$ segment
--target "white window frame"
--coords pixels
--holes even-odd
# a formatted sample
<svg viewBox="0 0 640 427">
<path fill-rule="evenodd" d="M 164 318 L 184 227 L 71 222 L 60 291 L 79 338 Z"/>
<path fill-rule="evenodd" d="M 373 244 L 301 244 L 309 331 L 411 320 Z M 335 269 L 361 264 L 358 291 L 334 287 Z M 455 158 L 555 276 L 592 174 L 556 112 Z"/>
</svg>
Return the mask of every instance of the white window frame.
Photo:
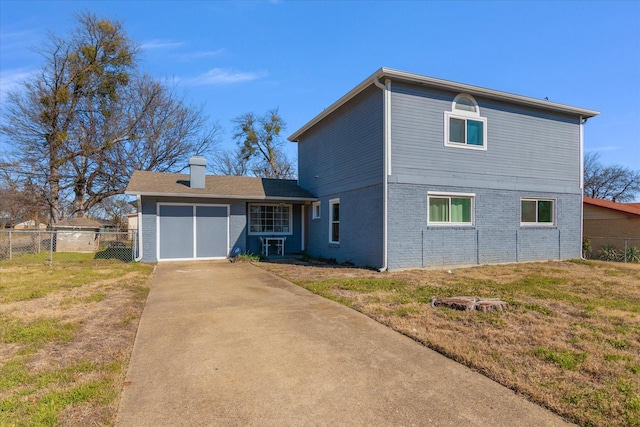
<svg viewBox="0 0 640 427">
<path fill-rule="evenodd" d="M 427 192 L 427 225 L 430 226 L 443 227 L 462 226 L 471 227 L 475 225 L 475 193 L 465 193 L 443 192 Z M 469 198 L 471 201 L 471 215 L 470 222 L 451 222 L 431 221 L 430 216 L 430 202 L 431 198 L 449 198 L 449 207 L 451 203 L 451 198 Z"/>
<path fill-rule="evenodd" d="M 340 205 L 340 198 L 337 198 L 329 200 L 329 233 L 328 240 L 329 238 L 329 243 L 334 244 L 339 244 L 341 235 L 340 224 L 341 221 L 339 217 L 337 221 L 334 221 L 333 214 L 333 207 L 335 204 Z M 339 227 L 339 234 L 337 242 L 333 240 L 333 223 L 337 223 Z"/>
<path fill-rule="evenodd" d="M 555 227 L 557 220 L 557 198 L 533 197 L 522 197 L 520 200 L 520 225 L 524 227 Z M 552 222 L 538 222 L 538 201 L 547 201 L 552 202 Z M 536 201 L 536 207 L 535 211 L 536 215 L 536 222 L 522 222 L 522 201 Z"/>
<path fill-rule="evenodd" d="M 312 218 L 313 220 L 320 219 L 321 217 L 321 202 L 319 201 L 312 203 Z"/>
<path fill-rule="evenodd" d="M 473 97 L 468 94 L 458 94 L 452 102 L 451 111 L 444 111 L 444 146 L 449 147 L 486 151 L 488 146 L 487 133 L 487 119 L 481 116 L 479 106 Z M 483 146 L 478 146 L 465 143 L 451 142 L 449 137 L 450 125 L 450 120 L 453 118 L 465 121 L 465 140 L 467 135 L 466 128 L 466 124 L 467 120 L 477 121 L 483 123 Z M 455 107 L 461 98 L 469 100 L 474 106 L 474 111 L 469 111 Z"/>
<path fill-rule="evenodd" d="M 293 235 L 293 211 L 292 204 L 266 203 L 250 203 L 248 206 L 247 219 L 248 235 L 264 236 Z M 284 207 L 288 207 L 289 211 L 289 232 L 283 232 L 267 231 L 257 232 L 251 231 L 251 208 L 254 206 L 263 206 Z"/>
</svg>

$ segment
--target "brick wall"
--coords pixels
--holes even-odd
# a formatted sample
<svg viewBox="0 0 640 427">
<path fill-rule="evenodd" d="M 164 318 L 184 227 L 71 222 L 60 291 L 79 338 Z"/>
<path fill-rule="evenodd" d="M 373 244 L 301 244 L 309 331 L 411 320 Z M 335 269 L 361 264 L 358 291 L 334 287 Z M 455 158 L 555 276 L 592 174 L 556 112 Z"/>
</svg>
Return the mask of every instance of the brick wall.
<svg viewBox="0 0 640 427">
<path fill-rule="evenodd" d="M 389 190 L 389 269 L 442 266 L 453 266 L 578 258 L 581 254 L 580 223 L 581 195 L 556 194 L 455 187 L 437 187 L 415 184 L 391 184 Z M 455 227 L 427 226 L 427 191 L 475 194 L 475 221 L 473 226 Z M 520 201 L 522 197 L 556 198 L 557 217 L 555 226 L 528 227 L 520 225 Z"/>
</svg>

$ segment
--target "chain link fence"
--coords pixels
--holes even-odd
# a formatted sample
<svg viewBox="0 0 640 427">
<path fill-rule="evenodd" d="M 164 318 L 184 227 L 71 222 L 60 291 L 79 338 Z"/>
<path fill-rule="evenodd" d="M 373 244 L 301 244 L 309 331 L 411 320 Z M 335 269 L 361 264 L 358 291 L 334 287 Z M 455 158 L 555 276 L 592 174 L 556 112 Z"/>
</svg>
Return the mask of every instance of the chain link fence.
<svg viewBox="0 0 640 427">
<path fill-rule="evenodd" d="M 585 237 L 583 242 L 584 258 L 597 259 L 606 261 L 629 262 L 640 263 L 640 238 L 614 237 Z"/>
<path fill-rule="evenodd" d="M 0 266 L 36 264 L 54 264 L 67 262 L 76 262 L 81 260 L 134 262 L 137 254 L 137 234 L 135 230 L 130 230 L 123 232 L 63 230 L 50 231 L 46 230 L 0 230 Z"/>
</svg>

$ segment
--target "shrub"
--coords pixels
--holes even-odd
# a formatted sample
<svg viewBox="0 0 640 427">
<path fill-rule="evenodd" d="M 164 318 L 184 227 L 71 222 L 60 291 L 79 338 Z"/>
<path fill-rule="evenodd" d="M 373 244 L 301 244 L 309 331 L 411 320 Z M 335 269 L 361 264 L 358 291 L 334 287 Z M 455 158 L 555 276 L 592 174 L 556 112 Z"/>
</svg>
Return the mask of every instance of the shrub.
<svg viewBox="0 0 640 427">
<path fill-rule="evenodd" d="M 604 261 L 620 261 L 622 257 L 618 250 L 615 246 L 611 245 L 607 245 L 602 247 L 599 251 L 599 258 Z"/>
<path fill-rule="evenodd" d="M 591 239 L 587 237 L 583 237 L 582 248 L 583 253 L 583 257 L 585 257 L 586 259 L 587 256 L 591 251 L 592 250 Z"/>
<path fill-rule="evenodd" d="M 257 262 L 266 260 L 265 256 L 261 254 L 254 254 L 249 252 L 245 252 L 245 253 L 238 254 L 235 258 L 238 260 L 242 261 L 246 261 Z"/>
<path fill-rule="evenodd" d="M 625 258 L 626 262 L 640 263 L 640 249 L 634 246 L 631 247 L 628 247 L 625 254 Z"/>
</svg>

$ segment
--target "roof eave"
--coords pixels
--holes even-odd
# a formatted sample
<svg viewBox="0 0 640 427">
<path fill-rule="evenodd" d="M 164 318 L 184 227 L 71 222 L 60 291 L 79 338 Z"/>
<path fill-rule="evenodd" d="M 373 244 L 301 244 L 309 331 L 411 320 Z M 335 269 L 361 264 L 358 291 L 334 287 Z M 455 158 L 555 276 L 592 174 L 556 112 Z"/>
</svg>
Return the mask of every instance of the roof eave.
<svg viewBox="0 0 640 427">
<path fill-rule="evenodd" d="M 292 201 L 315 201 L 318 199 L 314 197 L 279 197 L 281 196 L 237 195 L 211 194 L 179 193 L 154 192 L 146 191 L 132 191 L 126 190 L 125 195 L 135 195 L 151 197 L 164 197 L 187 198 L 225 199 L 244 200 L 269 200 Z"/>
<path fill-rule="evenodd" d="M 413 83 L 428 85 L 434 87 L 468 93 L 472 95 L 478 95 L 490 98 L 509 101 L 542 109 L 578 115 L 585 119 L 599 115 L 598 111 L 581 108 L 523 96 L 480 87 L 420 75 L 396 70 L 382 67 L 319 114 L 288 138 L 292 142 L 297 142 L 300 136 L 320 121 L 368 87 L 374 84 L 374 80 L 386 77 L 395 80 L 407 81 Z"/>
</svg>

